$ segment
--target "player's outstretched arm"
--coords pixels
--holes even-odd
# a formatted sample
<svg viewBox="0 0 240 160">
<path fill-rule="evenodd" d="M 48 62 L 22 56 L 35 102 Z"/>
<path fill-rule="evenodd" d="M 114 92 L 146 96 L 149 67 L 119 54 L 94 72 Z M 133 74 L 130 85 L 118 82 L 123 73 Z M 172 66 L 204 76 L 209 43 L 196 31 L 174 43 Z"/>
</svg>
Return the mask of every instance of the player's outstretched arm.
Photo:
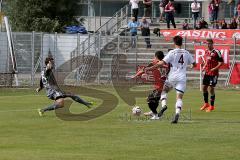
<svg viewBox="0 0 240 160">
<path fill-rule="evenodd" d="M 163 61 L 159 61 L 158 63 L 150 67 L 146 67 L 144 71 L 146 72 L 147 71 L 152 70 L 159 67 L 166 65 L 167 64 Z"/>
<path fill-rule="evenodd" d="M 144 68 L 139 69 L 135 75 L 131 76 L 131 79 L 134 79 L 140 76 L 145 73 L 145 70 L 143 70 L 147 67 L 142 67 Z M 150 63 L 146 66 L 149 67 L 153 66 L 153 63 Z"/>
</svg>

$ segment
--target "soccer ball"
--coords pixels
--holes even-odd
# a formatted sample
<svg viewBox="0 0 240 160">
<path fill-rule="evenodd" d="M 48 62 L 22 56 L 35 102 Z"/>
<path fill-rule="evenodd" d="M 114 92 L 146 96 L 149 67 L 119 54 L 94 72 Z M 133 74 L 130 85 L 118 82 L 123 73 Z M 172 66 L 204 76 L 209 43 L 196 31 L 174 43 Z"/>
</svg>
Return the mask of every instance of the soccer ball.
<svg viewBox="0 0 240 160">
<path fill-rule="evenodd" d="M 132 114 L 136 116 L 140 116 L 142 111 L 140 107 L 138 106 L 134 106 L 132 109 Z"/>
</svg>

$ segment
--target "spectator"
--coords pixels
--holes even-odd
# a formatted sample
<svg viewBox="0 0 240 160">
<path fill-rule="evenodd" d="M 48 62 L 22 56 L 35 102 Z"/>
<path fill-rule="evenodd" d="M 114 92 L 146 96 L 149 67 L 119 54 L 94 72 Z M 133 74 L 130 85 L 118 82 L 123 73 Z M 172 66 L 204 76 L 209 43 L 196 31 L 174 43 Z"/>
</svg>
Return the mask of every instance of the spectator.
<svg viewBox="0 0 240 160">
<path fill-rule="evenodd" d="M 208 29 L 208 24 L 204 19 L 204 17 L 202 17 L 199 22 L 197 29 Z"/>
<path fill-rule="evenodd" d="M 189 28 L 188 20 L 186 19 L 185 19 L 182 25 L 183 30 L 188 30 Z"/>
<path fill-rule="evenodd" d="M 136 21 L 135 17 L 132 17 L 132 21 L 128 23 L 128 27 L 130 30 L 131 38 L 132 48 L 135 48 L 136 46 L 136 40 L 137 32 L 139 25 L 140 24 Z"/>
<path fill-rule="evenodd" d="M 164 9 L 167 4 L 168 4 L 169 0 L 160 0 L 159 9 L 160 7 L 160 17 L 159 21 L 162 22 L 160 21 L 164 21 Z"/>
<path fill-rule="evenodd" d="M 220 23 L 221 30 L 222 29 L 228 29 L 227 23 L 226 22 L 224 18 Z"/>
<path fill-rule="evenodd" d="M 231 24 L 227 24 L 228 27 L 226 28 L 231 29 L 232 28 Z"/>
<path fill-rule="evenodd" d="M 211 1 L 208 6 L 209 18 L 210 23 L 213 24 L 214 19 L 213 21 L 214 18 L 214 14 L 213 16 L 214 12 L 214 7 L 215 3 L 214 5 L 214 0 L 211 0 Z"/>
<path fill-rule="evenodd" d="M 196 29 L 196 25 L 199 15 L 200 7 L 200 3 L 196 1 L 198 0 L 194 0 L 194 1 L 191 5 L 192 12 L 193 24 L 194 29 Z"/>
<path fill-rule="evenodd" d="M 169 30 L 170 28 L 170 21 L 175 29 L 176 27 L 175 20 L 174 19 L 174 15 L 175 9 L 172 2 L 174 1 L 172 0 L 170 0 L 166 6 L 165 5 L 165 10 L 164 11 L 166 15 L 167 27 Z"/>
<path fill-rule="evenodd" d="M 139 5 L 139 0 L 130 0 L 130 3 L 132 11 L 132 16 L 135 17 L 135 20 L 138 21 L 138 13 L 139 7 L 138 3 Z"/>
<path fill-rule="evenodd" d="M 219 8 L 221 1 L 222 0 L 214 0 L 214 4 L 213 17 L 214 22 L 216 23 L 218 19 Z"/>
<path fill-rule="evenodd" d="M 233 18 L 230 24 L 230 28 L 228 29 L 237 29 L 238 27 L 238 25 L 236 21 L 236 18 Z"/>
<path fill-rule="evenodd" d="M 141 30 L 142 32 L 142 36 L 146 36 L 148 38 L 145 38 L 145 41 L 147 45 L 147 48 L 151 48 L 150 39 L 150 32 L 149 25 L 150 25 L 148 21 L 147 21 L 145 17 L 144 18 L 143 16 L 142 21 L 140 25 Z"/>
<path fill-rule="evenodd" d="M 240 16 L 238 16 L 238 27 L 240 30 Z"/>
<path fill-rule="evenodd" d="M 237 7 L 239 0 L 228 0 L 228 4 L 230 8 L 231 14 L 230 12 L 230 17 L 234 17 L 235 16 L 236 18 L 238 13 L 237 12 Z"/>
<path fill-rule="evenodd" d="M 152 6 L 152 0 L 143 0 L 144 8 L 144 17 L 149 17 L 151 20 Z"/>
<path fill-rule="evenodd" d="M 236 17 L 238 17 L 239 20 L 240 17 L 240 0 L 239 0 L 237 6 L 237 13 L 236 11 L 237 15 Z"/>
</svg>

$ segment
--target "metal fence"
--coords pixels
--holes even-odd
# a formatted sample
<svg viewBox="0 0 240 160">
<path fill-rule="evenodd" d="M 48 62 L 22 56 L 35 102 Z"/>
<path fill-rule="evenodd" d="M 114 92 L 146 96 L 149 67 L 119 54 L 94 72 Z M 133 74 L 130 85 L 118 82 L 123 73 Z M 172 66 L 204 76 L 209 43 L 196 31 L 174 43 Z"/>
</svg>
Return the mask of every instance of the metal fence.
<svg viewBox="0 0 240 160">
<path fill-rule="evenodd" d="M 112 36 L 97 34 L 84 35 L 76 34 L 72 35 L 66 34 L 46 34 L 32 32 L 34 33 L 13 33 L 18 72 L 19 84 L 22 86 L 32 86 L 38 84 L 40 72 L 44 65 L 44 59 L 48 56 L 54 56 L 56 65 L 55 71 L 57 79 L 61 85 L 80 85 L 84 83 L 89 83 L 100 84 L 104 83 L 108 84 L 115 83 L 128 83 L 129 78 L 134 74 L 139 66 L 148 64 L 154 56 L 155 51 L 160 50 L 167 54 L 169 49 L 173 48 L 172 40 L 171 42 L 162 37 L 157 37 L 153 36 L 149 37 L 151 42 L 152 48 L 146 48 L 146 37 L 138 36 L 134 38 L 129 36 Z M 7 43 L 7 38 L 5 33 L 0 33 L 0 73 L 3 75 L 11 72 L 11 64 L 9 60 L 9 55 Z M 236 44 L 236 41 L 232 41 L 235 43 L 230 44 L 230 63 L 239 61 L 240 55 L 240 46 Z M 194 46 L 199 45 L 203 45 L 202 41 L 196 41 L 185 38 L 183 47 L 193 54 L 195 53 Z M 200 77 L 199 78 L 200 72 L 196 70 L 188 70 L 188 80 L 199 83 Z M 224 83 L 228 80 L 230 72 L 228 68 L 227 70 L 221 70 L 219 80 Z M 137 44 L 134 48 L 132 44 L 133 39 Z M 141 81 L 135 81 L 138 83 L 144 83 Z M 215 46 L 222 45 L 224 44 L 216 44 Z"/>
</svg>

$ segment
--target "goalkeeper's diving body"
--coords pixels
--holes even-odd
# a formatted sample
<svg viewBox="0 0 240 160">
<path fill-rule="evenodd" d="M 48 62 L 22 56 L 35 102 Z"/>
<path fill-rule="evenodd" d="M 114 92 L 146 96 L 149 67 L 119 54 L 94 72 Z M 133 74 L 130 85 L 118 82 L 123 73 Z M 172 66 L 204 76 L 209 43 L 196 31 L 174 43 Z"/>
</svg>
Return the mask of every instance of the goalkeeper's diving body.
<svg viewBox="0 0 240 160">
<path fill-rule="evenodd" d="M 54 64 L 54 59 L 52 58 L 47 57 L 45 60 L 45 64 L 46 66 L 41 73 L 40 86 L 35 90 L 38 92 L 42 90 L 44 88 L 46 89 L 46 93 L 48 98 L 55 101 L 53 104 L 47 107 L 42 109 L 38 109 L 38 112 L 41 117 L 45 112 L 55 110 L 64 107 L 64 99 L 68 97 L 79 103 L 83 104 L 89 108 L 92 104 L 92 103 L 85 101 L 78 96 L 75 95 L 70 93 L 66 93 L 61 90 L 58 85 L 53 72 Z"/>
</svg>

